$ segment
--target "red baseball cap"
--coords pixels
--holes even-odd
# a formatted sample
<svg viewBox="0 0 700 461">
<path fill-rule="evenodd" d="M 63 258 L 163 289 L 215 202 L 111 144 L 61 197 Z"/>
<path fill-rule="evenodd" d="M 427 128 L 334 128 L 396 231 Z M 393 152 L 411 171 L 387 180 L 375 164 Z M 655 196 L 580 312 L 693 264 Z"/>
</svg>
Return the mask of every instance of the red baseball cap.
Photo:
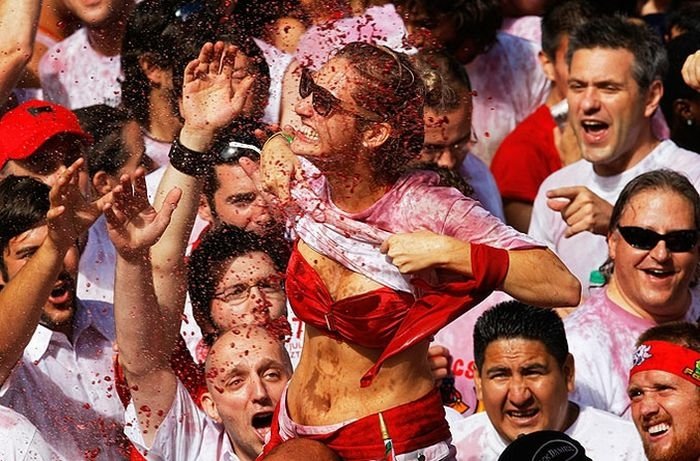
<svg viewBox="0 0 700 461">
<path fill-rule="evenodd" d="M 0 168 L 4 167 L 8 160 L 25 160 L 35 152 L 47 141 L 55 136 L 62 134 L 72 134 L 84 139 L 89 142 L 91 138 L 81 127 L 75 114 L 67 108 L 50 102 L 37 100 L 30 100 L 7 112 L 0 120 Z"/>
</svg>

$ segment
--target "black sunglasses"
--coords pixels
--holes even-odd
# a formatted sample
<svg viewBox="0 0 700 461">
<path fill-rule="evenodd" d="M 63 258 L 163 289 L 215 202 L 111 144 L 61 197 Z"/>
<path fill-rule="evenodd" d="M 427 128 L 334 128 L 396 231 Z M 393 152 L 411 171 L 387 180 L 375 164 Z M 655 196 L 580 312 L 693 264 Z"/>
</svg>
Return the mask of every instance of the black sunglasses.
<svg viewBox="0 0 700 461">
<path fill-rule="evenodd" d="M 311 71 L 307 68 L 303 68 L 300 79 L 299 90 L 300 97 L 304 99 L 312 94 L 312 106 L 315 112 L 323 117 L 327 117 L 331 115 L 334 109 L 338 108 L 371 121 L 381 121 L 381 116 L 360 107 L 349 107 L 341 100 L 336 97 L 328 90 L 316 84 L 311 75 Z"/>
<path fill-rule="evenodd" d="M 625 241 L 634 248 L 642 250 L 652 250 L 662 239 L 666 244 L 667 249 L 672 252 L 689 252 L 697 245 L 700 234 L 697 229 L 689 230 L 677 230 L 664 234 L 660 234 L 651 230 L 634 226 L 618 226 L 619 231 Z"/>
</svg>

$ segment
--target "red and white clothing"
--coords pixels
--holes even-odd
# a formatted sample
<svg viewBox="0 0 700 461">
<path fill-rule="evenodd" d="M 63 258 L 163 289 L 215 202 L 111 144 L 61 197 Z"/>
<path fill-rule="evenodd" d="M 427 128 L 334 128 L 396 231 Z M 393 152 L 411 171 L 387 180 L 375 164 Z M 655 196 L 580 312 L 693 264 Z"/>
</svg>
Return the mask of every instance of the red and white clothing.
<svg viewBox="0 0 700 461">
<path fill-rule="evenodd" d="M 123 407 L 116 393 L 113 377 L 113 344 L 115 336 L 112 304 L 97 302 L 80 302 L 74 315 L 72 339 L 39 324 L 26 348 L 22 358 L 0 390 L 0 403 L 22 414 L 36 426 L 54 451 L 66 460 L 90 459 L 119 460 L 124 459 L 123 442 Z"/>
<path fill-rule="evenodd" d="M 425 230 L 454 237 L 463 241 L 507 249 L 530 248 L 541 246 L 539 242 L 518 232 L 487 212 L 475 200 L 465 197 L 454 188 L 438 186 L 439 178 L 435 172 L 419 171 L 404 176 L 397 181 L 389 191 L 370 207 L 358 213 L 346 213 L 335 206 L 330 197 L 330 190 L 326 180 L 311 163 L 301 158 L 301 167 L 306 183 L 296 183 L 292 189 L 292 196 L 301 211 L 295 222 L 296 231 L 305 243 L 321 253 L 332 258 L 350 269 L 393 289 L 408 292 L 413 292 L 409 277 L 403 275 L 379 249 L 381 243 L 393 233 L 410 232 Z"/>
<path fill-rule="evenodd" d="M 0 458 L 4 461 L 58 461 L 60 458 L 51 449 L 37 429 L 30 421 L 18 413 L 6 407 L 0 406 Z"/>
<path fill-rule="evenodd" d="M 564 432 L 583 446 L 588 457 L 593 460 L 640 461 L 646 461 L 640 438 L 633 424 L 614 415 L 590 407 L 580 406 L 580 412 L 575 422 Z M 450 427 L 453 437 L 453 443 L 457 449 L 457 461 L 497 461 L 500 455 L 504 451 L 508 444 L 498 433 L 489 419 L 487 413 L 482 412 L 456 422 L 451 422 Z"/>
<path fill-rule="evenodd" d="M 503 139 L 523 120 L 545 101 L 550 91 L 550 83 L 543 72 L 537 58 L 538 47 L 529 41 L 503 32 L 499 32 L 495 43 L 486 53 L 479 55 L 470 63 L 465 66 L 474 92 L 472 122 L 478 141 L 473 147 L 473 151 L 488 165 Z"/>
<path fill-rule="evenodd" d="M 97 104 L 105 104 L 115 107 L 121 102 L 121 89 L 120 80 L 123 76 L 121 70 L 120 55 L 104 56 L 93 49 L 89 42 L 86 28 L 81 28 L 71 35 L 48 50 L 41 59 L 39 66 L 39 75 L 45 99 L 59 104 L 71 109 L 76 109 Z"/>
<path fill-rule="evenodd" d="M 585 186 L 602 199 L 614 204 L 625 185 L 640 174 L 660 168 L 668 168 L 685 175 L 696 188 L 700 190 L 700 155 L 681 148 L 670 140 L 664 140 L 638 164 L 618 175 L 605 177 L 595 174 L 592 163 L 583 159 L 566 166 L 552 174 L 542 183 L 534 202 L 529 231 L 530 236 L 546 243 L 560 258 L 580 281 L 585 288 L 588 284 L 590 272 L 596 270 L 606 261 L 608 254 L 608 247 L 605 236 L 594 234 L 590 232 L 582 232 L 572 237 L 564 237 L 567 226 L 560 213 L 554 211 L 547 206 L 546 192 L 551 189 L 572 186 Z"/>
<path fill-rule="evenodd" d="M 522 122 L 505 138 L 496 152 L 491 164 L 491 169 L 503 199 L 532 203 L 542 182 L 551 174 L 563 166 L 555 144 L 553 131 L 556 127 L 556 123 L 547 105 L 542 105 Z"/>
<path fill-rule="evenodd" d="M 387 432 L 393 443 L 392 448 L 396 454 L 390 458 L 396 461 L 447 461 L 454 460 L 455 451 L 450 442 L 449 426 L 445 416 L 445 410 L 441 405 L 437 389 L 419 399 L 381 412 L 381 417 L 386 424 Z M 335 451 L 344 461 L 362 461 L 370 459 L 391 459 L 385 456 L 385 442 L 382 436 L 378 413 L 360 418 L 324 426 L 308 426 L 295 423 L 287 413 L 286 394 L 285 390 L 275 411 L 271 429 L 271 439 L 267 442 L 259 459 L 263 459 L 275 447 L 283 442 L 294 438 L 301 437 L 319 441 Z"/>
<path fill-rule="evenodd" d="M 126 422 L 124 432 L 137 449 L 150 461 L 204 461 L 240 461 L 235 454 L 229 438 L 222 425 L 209 418 L 195 403 L 183 384 L 178 380 L 176 393 L 171 407 L 162 423 L 158 428 L 153 442 L 149 448 L 143 439 L 137 416 L 136 410 L 132 401 L 126 409 L 125 418 Z"/>
<path fill-rule="evenodd" d="M 643 332 L 657 324 L 653 321 L 641 318 L 625 310 L 610 299 L 607 295 L 607 288 L 596 289 L 583 304 L 564 320 L 569 348 L 575 359 L 576 387 L 570 398 L 574 401 L 629 418 L 630 401 L 627 395 L 627 386 L 636 341 Z M 697 322 L 700 318 L 700 299 L 692 294 L 691 303 L 686 316 L 686 321 Z"/>
<path fill-rule="evenodd" d="M 298 208 L 294 224 L 296 232 L 307 245 L 339 262 L 348 268 L 382 284 L 385 287 L 350 299 L 346 302 L 364 302 L 367 296 L 380 295 L 379 306 L 390 299 L 401 298 L 401 302 L 410 306 L 405 315 L 406 320 L 421 310 L 420 303 L 429 302 L 422 296 L 437 296 L 439 291 L 418 295 L 411 280 L 399 272 L 379 250 L 381 243 L 393 233 L 414 231 L 424 229 L 458 238 L 473 244 L 486 244 L 501 248 L 532 248 L 540 245 L 501 222 L 480 207 L 476 201 L 465 197 L 455 189 L 439 186 L 437 173 L 430 172 L 415 172 L 400 178 L 386 194 L 364 211 L 357 213 L 347 213 L 332 204 L 328 182 L 308 161 L 301 158 L 301 171 L 305 181 L 296 182 L 292 188 L 292 195 Z M 343 337 L 360 335 L 360 331 L 352 322 L 355 309 L 345 312 L 338 308 L 336 323 L 326 318 L 330 335 Z M 435 321 L 430 317 L 424 326 L 401 323 L 394 337 L 386 340 L 366 339 L 373 344 L 369 346 L 382 348 L 389 342 L 382 357 L 394 347 L 395 340 L 408 330 L 415 331 L 410 337 L 417 337 Z M 286 429 L 299 427 L 286 414 L 280 404 L 271 439 L 276 443 L 287 438 L 302 434 L 296 429 L 285 434 Z M 310 307 L 299 317 L 315 317 L 326 303 L 337 304 L 344 302 L 333 303 L 324 290 L 314 289 L 314 293 L 298 291 L 299 296 L 309 296 Z M 308 272 L 312 269 L 302 259 L 289 266 L 287 281 L 290 288 L 307 279 L 319 283 L 318 277 L 296 271 Z M 382 358 L 362 379 L 362 386 L 369 385 L 381 362 Z M 378 319 L 372 323 L 372 331 L 383 332 L 387 325 Z M 441 438 L 410 448 L 405 451 L 429 447 L 445 438 Z M 303 434 L 320 431 L 326 438 L 325 428 L 305 428 Z M 442 410 L 438 396 L 437 400 L 431 402 L 429 408 L 437 407 Z M 336 429 L 355 431 L 354 423 Z M 417 295 L 414 306 L 405 299 Z M 406 434 L 402 434 L 398 443 L 407 443 Z M 293 305 L 298 301 L 293 293 L 289 295 Z M 433 282 L 438 281 L 437 274 L 433 274 Z M 394 326 L 398 320 L 392 317 L 391 321 Z M 407 403 L 405 408 L 410 408 L 414 403 Z M 444 413 L 437 419 L 444 420 Z"/>
</svg>

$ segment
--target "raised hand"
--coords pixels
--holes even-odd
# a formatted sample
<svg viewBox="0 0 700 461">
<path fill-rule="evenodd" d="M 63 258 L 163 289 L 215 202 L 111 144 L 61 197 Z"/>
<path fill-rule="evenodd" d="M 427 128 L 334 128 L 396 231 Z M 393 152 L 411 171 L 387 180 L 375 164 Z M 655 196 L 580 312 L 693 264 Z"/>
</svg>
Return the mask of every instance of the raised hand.
<svg viewBox="0 0 700 461">
<path fill-rule="evenodd" d="M 81 193 L 78 182 L 78 174 L 84 163 L 84 159 L 80 158 L 67 168 L 62 167 L 58 178 L 49 193 L 50 208 L 47 214 L 47 221 L 49 232 L 49 238 L 58 246 L 66 247 L 74 244 L 77 239 L 84 234 L 100 215 L 104 206 L 112 201 L 111 193 L 107 194 L 92 202 L 88 201 Z"/>
<path fill-rule="evenodd" d="M 165 199 L 163 207 L 158 212 L 148 203 L 146 186 L 143 169 L 139 167 L 132 177 L 124 174 L 120 179 L 120 184 L 112 190 L 113 203 L 109 203 L 104 206 L 104 211 L 107 221 L 108 233 L 118 253 L 126 259 L 147 253 L 151 246 L 155 244 L 162 235 L 168 225 L 182 193 L 180 189 L 175 188 L 168 193 Z"/>
<path fill-rule="evenodd" d="M 613 206 L 601 198 L 584 186 L 574 186 L 554 189 L 547 191 L 547 207 L 561 214 L 562 218 L 568 226 L 564 237 L 569 237 L 585 231 L 600 235 L 606 235 L 608 231 L 610 218 Z"/>
<path fill-rule="evenodd" d="M 202 48 L 198 57 L 186 66 L 184 77 L 182 111 L 186 127 L 195 130 L 203 130 L 209 133 L 224 127 L 234 120 L 242 111 L 251 92 L 251 88 L 254 82 L 254 77 L 248 74 L 246 69 L 236 69 L 236 57 L 240 52 L 235 46 L 217 42 L 216 44 L 206 43 Z"/>
</svg>

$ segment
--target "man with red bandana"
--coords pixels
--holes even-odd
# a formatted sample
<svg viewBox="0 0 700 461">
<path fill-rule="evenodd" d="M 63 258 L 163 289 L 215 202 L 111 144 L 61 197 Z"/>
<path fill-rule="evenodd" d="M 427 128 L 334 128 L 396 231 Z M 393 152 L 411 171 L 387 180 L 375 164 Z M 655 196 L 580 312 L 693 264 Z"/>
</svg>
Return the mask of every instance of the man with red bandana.
<svg viewBox="0 0 700 461">
<path fill-rule="evenodd" d="M 576 359 L 576 389 L 571 398 L 577 402 L 628 417 L 630 404 L 626 391 L 629 365 L 627 357 L 633 352 L 636 339 L 642 332 L 656 325 L 681 320 L 694 321 L 700 317 L 700 301 L 690 287 L 696 277 L 700 251 L 698 247 L 698 230 L 700 226 L 700 197 L 694 186 L 682 175 L 669 170 L 657 170 L 640 175 L 625 186 L 613 210 L 608 237 L 609 261 L 604 272 L 609 275 L 605 287 L 595 290 L 577 310 L 564 320 L 571 351 Z"/>
<path fill-rule="evenodd" d="M 700 421 L 697 417 L 700 413 L 700 329 L 697 324 L 680 322 L 658 326 L 650 329 L 640 336 L 633 359 L 628 390 L 631 401 L 633 419 L 639 432 L 649 461 L 696 461 L 700 459 Z"/>
</svg>

